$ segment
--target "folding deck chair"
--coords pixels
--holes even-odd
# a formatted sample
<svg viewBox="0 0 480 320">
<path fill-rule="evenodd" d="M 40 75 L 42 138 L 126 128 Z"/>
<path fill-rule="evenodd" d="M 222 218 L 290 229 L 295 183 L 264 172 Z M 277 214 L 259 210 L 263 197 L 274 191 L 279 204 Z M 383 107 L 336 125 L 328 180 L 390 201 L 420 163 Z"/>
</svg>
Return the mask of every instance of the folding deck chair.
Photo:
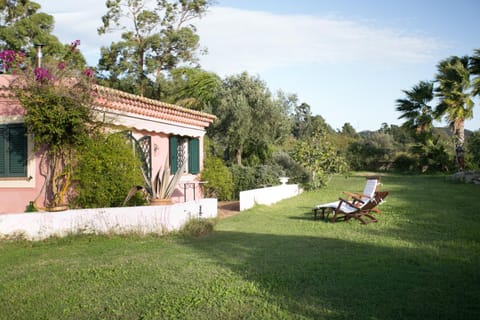
<svg viewBox="0 0 480 320">
<path fill-rule="evenodd" d="M 314 220 L 317 219 L 318 214 L 321 214 L 321 218 L 324 219 L 327 212 L 327 218 L 330 213 L 335 212 L 334 218 L 330 221 L 334 222 L 339 214 L 344 213 L 351 214 L 350 218 L 360 214 L 364 215 L 366 214 L 370 215 L 370 212 L 380 212 L 376 206 L 381 203 L 388 194 L 388 192 L 379 192 L 377 191 L 380 184 L 380 177 L 367 177 L 366 185 L 363 192 L 361 193 L 343 192 L 347 195 L 346 199 L 341 198 L 337 201 L 318 205 L 313 208 Z M 352 206 L 358 209 L 364 208 L 354 215 Z M 377 220 L 372 217 L 375 221 Z M 362 221 L 364 220 L 358 219 Z"/>
<path fill-rule="evenodd" d="M 388 194 L 388 192 L 384 191 L 382 192 L 375 192 L 374 196 L 366 202 L 357 199 L 356 203 L 340 198 L 339 203 L 337 207 L 334 211 L 334 215 L 330 221 L 333 223 L 343 216 L 344 220 L 347 221 L 353 218 L 359 221 L 363 224 L 367 224 L 373 222 L 378 222 L 378 220 L 370 214 L 375 210 L 377 205 L 381 204 L 384 200 L 384 199 Z M 364 220 L 363 217 L 369 218 L 371 220 Z"/>
</svg>

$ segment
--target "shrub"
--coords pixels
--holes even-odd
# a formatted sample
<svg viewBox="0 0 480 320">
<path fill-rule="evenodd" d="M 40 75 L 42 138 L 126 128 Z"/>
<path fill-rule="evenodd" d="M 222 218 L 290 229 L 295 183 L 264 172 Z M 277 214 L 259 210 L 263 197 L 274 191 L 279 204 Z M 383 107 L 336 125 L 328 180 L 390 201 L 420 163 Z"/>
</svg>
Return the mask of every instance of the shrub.
<svg viewBox="0 0 480 320">
<path fill-rule="evenodd" d="M 92 138 L 86 142 L 85 146 L 79 149 L 78 160 L 74 170 L 74 177 L 76 185 L 76 195 L 72 202 L 76 206 L 85 208 L 106 207 L 116 207 L 121 206 L 127 194 L 132 187 L 136 185 L 143 185 L 143 179 L 140 167 L 140 160 L 133 154 L 131 145 L 122 133 L 107 135 L 99 135 Z M 143 204 L 143 198 L 140 192 L 131 200 L 130 204 Z"/>
<path fill-rule="evenodd" d="M 243 166 L 233 165 L 230 169 L 233 178 L 234 192 L 234 196 L 237 200 L 240 192 L 246 190 L 254 189 L 270 185 L 279 185 L 279 177 L 284 175 L 284 171 L 280 166 L 276 165 L 261 165 L 253 167 L 247 167 Z"/>
<path fill-rule="evenodd" d="M 416 171 L 419 166 L 417 159 L 410 155 L 402 153 L 395 158 L 394 163 L 395 170 L 402 172 L 411 172 Z"/>
<path fill-rule="evenodd" d="M 308 172 L 299 164 L 286 152 L 281 151 L 273 154 L 272 161 L 275 164 L 281 167 L 284 171 L 284 176 L 290 177 L 289 181 L 293 183 L 308 184 L 310 180 L 310 176 Z"/>
<path fill-rule="evenodd" d="M 197 238 L 206 236 L 210 234 L 214 229 L 216 223 L 215 219 L 192 218 L 183 226 L 180 232 L 184 235 Z"/>
<path fill-rule="evenodd" d="M 207 157 L 204 162 L 204 168 L 201 174 L 201 179 L 204 181 L 208 181 L 208 183 L 202 185 L 205 197 L 215 197 L 221 200 L 231 200 L 233 193 L 233 184 L 232 175 L 221 159 L 214 157 Z"/>
</svg>

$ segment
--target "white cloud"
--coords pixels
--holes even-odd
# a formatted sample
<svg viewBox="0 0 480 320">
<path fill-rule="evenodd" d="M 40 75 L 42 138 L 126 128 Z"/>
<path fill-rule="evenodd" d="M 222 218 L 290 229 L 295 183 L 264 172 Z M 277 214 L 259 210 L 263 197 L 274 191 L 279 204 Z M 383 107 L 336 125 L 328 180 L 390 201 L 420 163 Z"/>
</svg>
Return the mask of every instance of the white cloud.
<svg viewBox="0 0 480 320">
<path fill-rule="evenodd" d="M 238 73 L 244 70 L 256 73 L 275 68 L 296 65 L 350 63 L 383 64 L 383 65 L 424 62 L 433 58 L 434 53 L 442 46 L 437 40 L 423 36 L 409 35 L 396 30 L 376 28 L 360 22 L 306 15 L 281 15 L 262 12 L 220 7 L 214 7 L 204 18 L 196 23 L 202 44 L 208 48 L 209 54 L 202 58 L 202 67 L 224 74 Z"/>
<path fill-rule="evenodd" d="M 201 57 L 201 64 L 206 69 L 214 71 L 222 75 L 237 73 L 246 70 L 252 73 L 259 73 L 281 67 L 317 64 L 340 64 L 357 63 L 385 65 L 424 62 L 431 59 L 442 45 L 435 39 L 411 34 L 405 34 L 397 30 L 376 28 L 363 21 L 350 21 L 333 17 L 323 17 L 308 15 L 282 15 L 256 11 L 222 7 L 212 7 L 204 18 L 195 22 L 199 32 L 201 45 L 208 49 L 208 55 Z M 81 40 L 81 49 L 90 64 L 96 65 L 99 59 L 101 46 L 106 46 L 120 38 L 118 33 L 99 36 L 96 29 L 101 25 L 101 18 L 106 12 L 104 1 L 94 0 L 70 1 L 46 0 L 37 0 L 42 6 L 42 10 L 54 16 L 56 23 L 54 33 L 62 42 L 67 43 L 77 39 Z"/>
<path fill-rule="evenodd" d="M 100 54 L 100 48 L 103 46 L 108 46 L 112 41 L 116 41 L 120 38 L 118 33 L 110 33 L 100 36 L 97 32 L 97 28 L 101 26 L 102 22 L 101 18 L 106 12 L 105 2 L 97 0 L 67 1 L 49 0 L 36 0 L 42 6 L 41 11 L 45 12 L 53 16 L 55 20 L 55 26 L 53 34 L 57 36 L 62 43 L 69 43 L 75 40 L 81 40 L 80 48 L 90 65 L 97 65 Z"/>
</svg>

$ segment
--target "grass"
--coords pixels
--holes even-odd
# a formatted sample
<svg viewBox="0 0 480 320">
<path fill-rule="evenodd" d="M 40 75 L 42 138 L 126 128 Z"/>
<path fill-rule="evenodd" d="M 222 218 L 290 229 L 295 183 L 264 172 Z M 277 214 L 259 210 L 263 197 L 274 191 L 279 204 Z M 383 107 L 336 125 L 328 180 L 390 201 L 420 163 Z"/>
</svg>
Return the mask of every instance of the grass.
<svg viewBox="0 0 480 320">
<path fill-rule="evenodd" d="M 331 224 L 312 220 L 311 208 L 316 204 L 335 200 L 343 190 L 358 191 L 363 189 L 365 179 L 360 177 L 334 179 L 327 188 L 314 192 L 308 192 L 270 207 L 261 206 L 220 221 L 210 235 L 198 238 L 175 235 L 165 237 L 113 236 L 74 236 L 37 242 L 0 242 L 0 319 L 356 319 L 478 319 L 480 315 L 480 227 L 478 201 L 480 186 L 456 184 L 441 176 L 391 176 L 382 177 L 382 190 L 391 191 L 386 203 L 382 204 L 378 223 L 364 226 L 354 221 Z"/>
</svg>

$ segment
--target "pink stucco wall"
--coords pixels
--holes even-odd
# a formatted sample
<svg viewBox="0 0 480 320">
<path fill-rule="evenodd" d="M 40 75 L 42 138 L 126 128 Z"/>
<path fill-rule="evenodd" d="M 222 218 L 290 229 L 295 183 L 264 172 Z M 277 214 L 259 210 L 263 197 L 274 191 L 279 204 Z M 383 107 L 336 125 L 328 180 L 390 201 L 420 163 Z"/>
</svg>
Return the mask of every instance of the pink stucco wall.
<svg viewBox="0 0 480 320">
<path fill-rule="evenodd" d="M 40 154 L 29 153 L 29 165 L 33 165 L 35 168 L 32 183 L 27 187 L 18 187 L 18 184 L 25 184 L 27 178 L 18 178 L 0 179 L 0 213 L 23 212 L 29 203 L 37 198 L 42 190 L 44 179 L 41 175 L 40 167 Z M 25 110 L 21 107 L 17 101 L 5 96 L 0 96 L 0 123 L 19 122 L 23 122 L 22 118 L 25 112 Z M 33 149 L 31 145 L 29 149 Z M 39 198 L 43 198 L 41 194 Z"/>
<path fill-rule="evenodd" d="M 45 179 L 41 175 L 39 166 L 40 160 L 37 154 L 34 161 L 35 165 L 35 169 L 34 186 L 25 188 L 17 187 L 12 188 L 6 187 L 0 187 L 0 213 L 9 213 L 24 212 L 26 208 L 30 201 L 33 201 L 38 198 L 37 204 L 43 203 L 44 195 L 42 191 L 42 187 L 44 183 Z M 16 181 L 11 179 L 9 180 L 4 180 L 1 182 L 11 182 Z M 16 179 L 17 181 L 26 179 Z"/>
<path fill-rule="evenodd" d="M 36 153 L 34 162 L 35 164 L 35 183 L 33 188 L 16 188 L 0 187 L 0 214 L 7 213 L 15 213 L 24 212 L 29 202 L 37 199 L 36 204 L 40 208 L 43 206 L 44 196 L 42 189 L 45 179 L 41 174 L 40 162 L 40 153 Z M 199 175 L 195 175 L 185 174 L 178 184 L 173 196 L 173 201 L 177 203 L 196 200 L 203 198 L 203 195 L 199 179 Z M 152 139 L 152 164 L 153 174 L 157 172 L 164 164 L 169 151 L 168 142 L 169 144 L 168 135 L 162 134 L 155 135 L 151 133 Z M 203 167 L 203 138 L 200 137 L 200 160 L 201 170 Z M 7 180 L 3 179 L 2 182 Z"/>
<path fill-rule="evenodd" d="M 203 193 L 200 184 L 199 175 L 185 174 L 180 180 L 174 193 L 172 199 L 176 202 L 192 201 L 198 199 L 203 198 Z M 158 170 L 164 166 L 166 157 L 169 155 L 169 136 L 165 134 L 152 135 L 152 176 L 156 174 Z M 200 170 L 203 170 L 203 137 L 199 137 L 200 147 Z"/>
</svg>

